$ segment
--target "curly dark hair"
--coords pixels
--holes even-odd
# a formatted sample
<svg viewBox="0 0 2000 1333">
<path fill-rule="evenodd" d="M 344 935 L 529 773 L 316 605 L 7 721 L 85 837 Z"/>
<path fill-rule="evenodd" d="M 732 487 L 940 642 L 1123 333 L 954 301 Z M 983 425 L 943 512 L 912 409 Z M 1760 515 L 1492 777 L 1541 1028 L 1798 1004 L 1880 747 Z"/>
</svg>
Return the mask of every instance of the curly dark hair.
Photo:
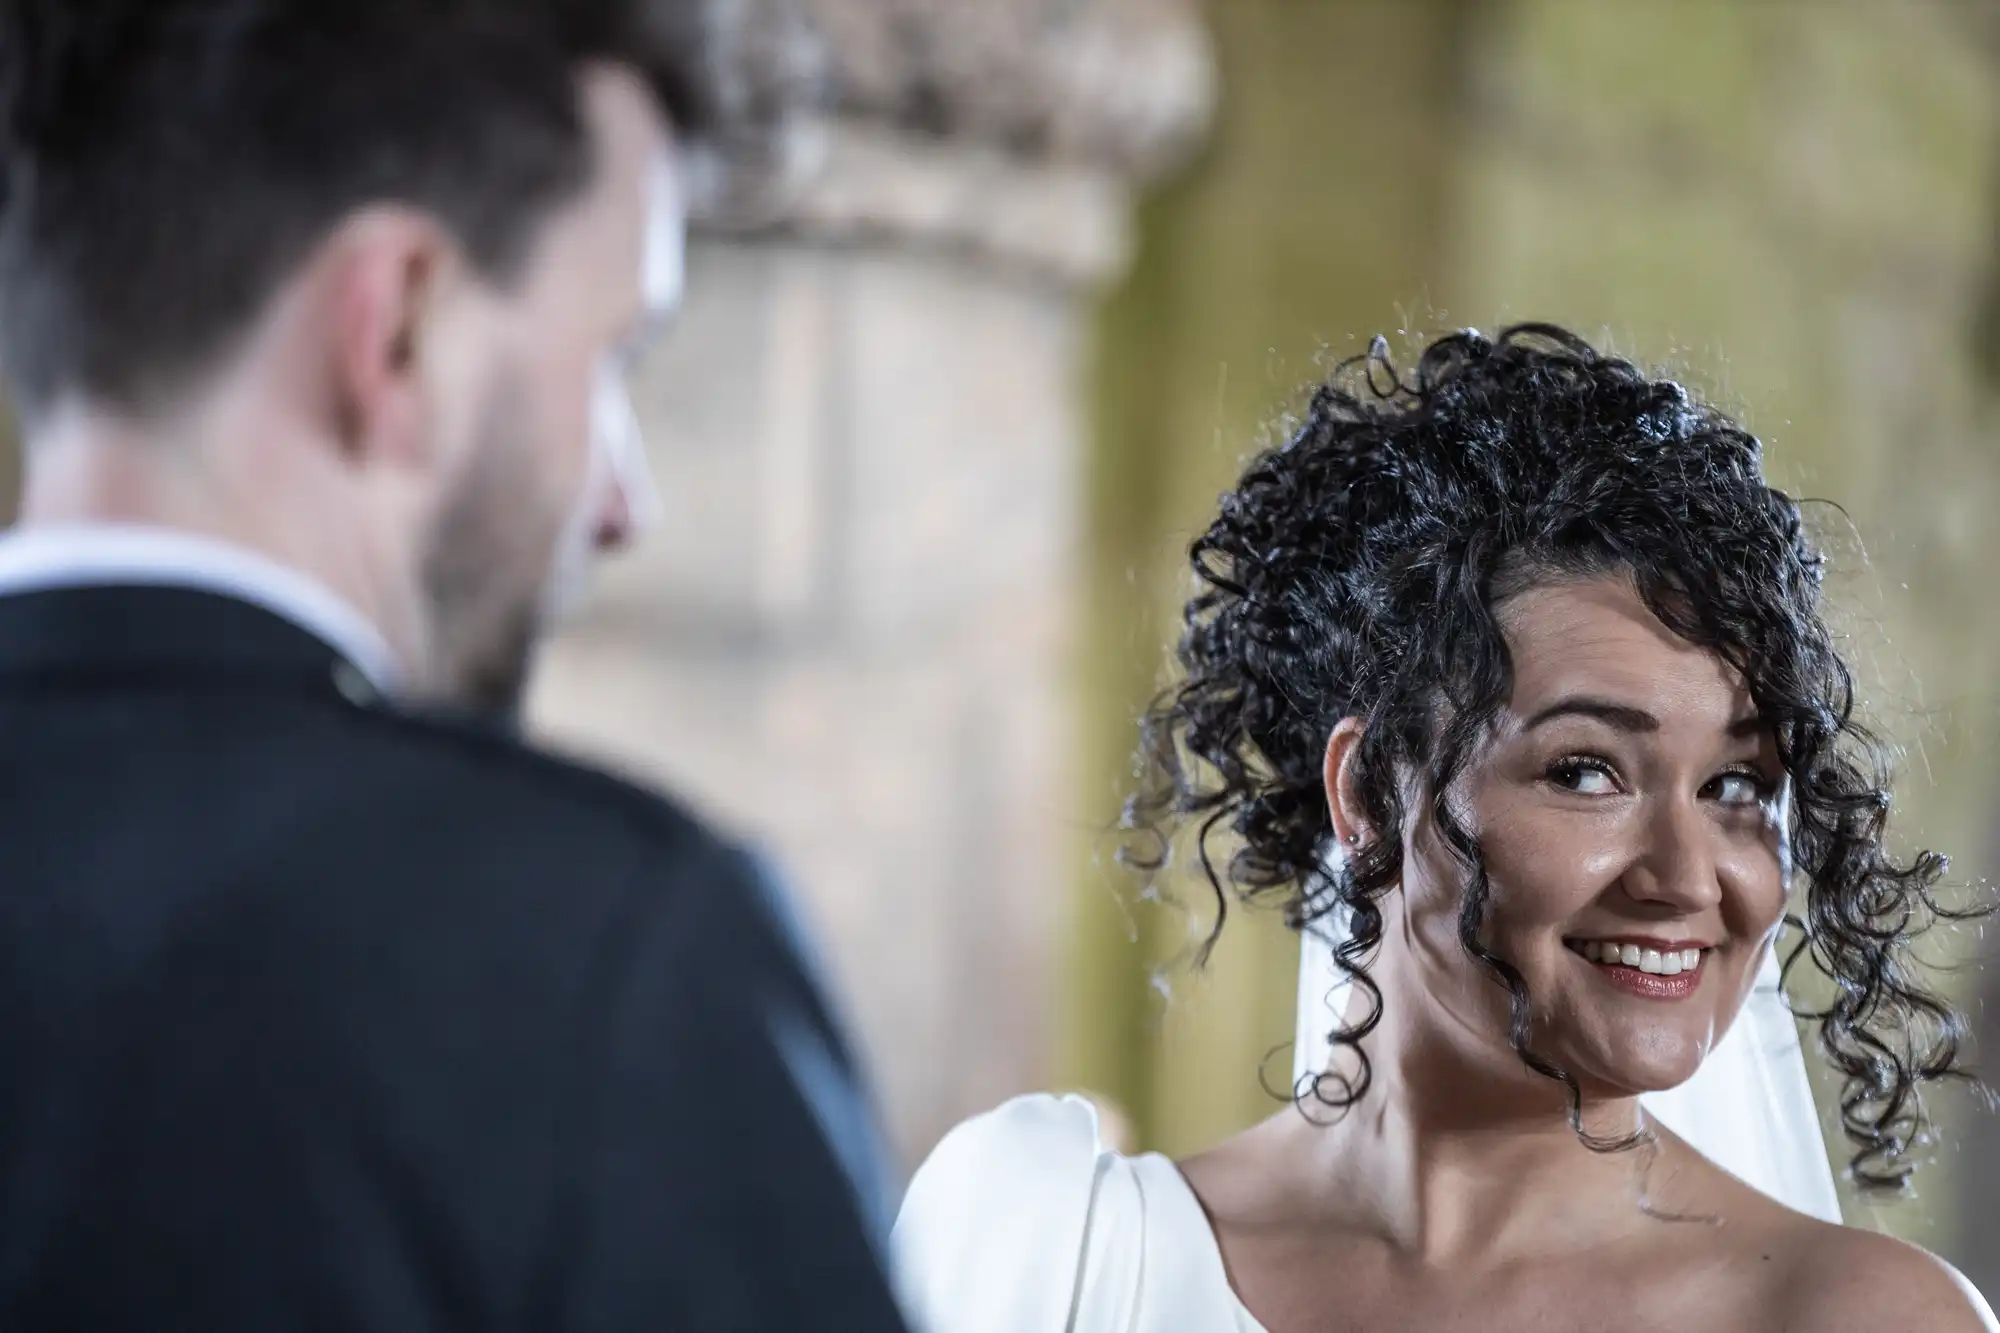
<svg viewBox="0 0 2000 1333">
<path fill-rule="evenodd" d="M 1206 959 L 1234 899 L 1281 903 L 1294 929 L 1343 910 L 1352 930 L 1336 959 L 1367 999 L 1366 1012 L 1332 1036 L 1359 1056 L 1354 1075 L 1328 1075 L 1296 1090 L 1336 1109 L 1359 1102 L 1372 1080 L 1362 1041 L 1380 1022 L 1383 998 L 1366 965 L 1383 935 L 1382 897 L 1401 877 L 1406 773 L 1469 877 L 1457 926 L 1461 943 L 1511 994 L 1510 1044 L 1529 1067 L 1567 1087 L 1571 1125 L 1583 1135 L 1577 1080 L 1531 1048 L 1531 1003 L 1521 973 L 1480 941 L 1491 888 L 1478 842 L 1445 799 L 1510 692 L 1512 667 L 1495 608 L 1511 594 L 1549 580 L 1622 573 L 1661 622 L 1740 671 L 1794 786 L 1791 854 L 1806 887 L 1784 969 L 1807 957 L 1833 983 L 1831 1003 L 1800 1018 L 1818 1022 L 1819 1047 L 1844 1079 L 1839 1108 L 1857 1182 L 1879 1190 L 1903 1186 L 1925 1118 L 1920 1086 L 1957 1076 L 1963 1020 L 1919 977 L 1911 942 L 1935 921 L 1966 916 L 1935 895 L 1945 858 L 1926 850 L 1901 863 L 1884 848 L 1889 751 L 1857 720 L 1853 680 L 1821 615 L 1822 558 L 1794 500 L 1765 481 L 1760 441 L 1727 416 L 1560 327 L 1528 323 L 1488 338 L 1469 330 L 1431 341 L 1405 379 L 1382 341 L 1333 370 L 1287 443 L 1253 458 L 1190 553 L 1196 584 L 1177 653 L 1184 675 L 1142 717 L 1141 786 L 1125 805 L 1126 859 L 1150 878 L 1165 868 L 1176 829 L 1190 826 L 1218 915 L 1198 958 Z M 1352 858 L 1331 863 L 1323 759 L 1331 729 L 1349 715 L 1364 723 L 1353 763 L 1372 837 Z M 1219 871 L 1212 841 L 1225 831 L 1236 845 Z"/>
</svg>

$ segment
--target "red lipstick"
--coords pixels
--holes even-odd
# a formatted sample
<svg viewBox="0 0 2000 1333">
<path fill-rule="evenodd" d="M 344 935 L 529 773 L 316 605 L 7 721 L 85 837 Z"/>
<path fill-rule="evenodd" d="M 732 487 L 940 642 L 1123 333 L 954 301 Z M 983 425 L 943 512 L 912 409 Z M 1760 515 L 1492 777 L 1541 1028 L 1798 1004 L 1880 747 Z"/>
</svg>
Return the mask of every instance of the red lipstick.
<svg viewBox="0 0 2000 1333">
<path fill-rule="evenodd" d="M 1590 963 L 1591 968 L 1608 983 L 1632 994 L 1650 999 L 1665 1000 L 1681 1000 L 1692 994 L 1700 982 L 1706 959 L 1706 954 L 1693 970 L 1670 976 L 1649 973 L 1620 964 Z"/>
<path fill-rule="evenodd" d="M 1602 980 L 1630 994 L 1644 998 L 1667 1001 L 1685 999 L 1698 988 L 1710 949 L 1689 943 L 1642 940 L 1612 940 L 1570 941 L 1569 948 L 1593 968 Z M 1662 954 L 1668 955 L 1668 964 L 1674 971 L 1648 971 L 1625 960 L 1640 957 L 1641 953 L 1650 958 L 1657 969 Z M 1695 958 L 1691 967 L 1683 960 L 1688 957 Z"/>
</svg>

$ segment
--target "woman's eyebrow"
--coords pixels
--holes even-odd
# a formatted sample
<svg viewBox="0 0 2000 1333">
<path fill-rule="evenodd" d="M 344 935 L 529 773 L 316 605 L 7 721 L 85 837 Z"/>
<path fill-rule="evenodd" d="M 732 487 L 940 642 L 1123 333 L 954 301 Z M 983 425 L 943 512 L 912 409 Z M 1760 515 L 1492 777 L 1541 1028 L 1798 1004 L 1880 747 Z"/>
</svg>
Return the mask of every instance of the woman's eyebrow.
<svg viewBox="0 0 2000 1333">
<path fill-rule="evenodd" d="M 1531 731 L 1563 716 L 1582 716 L 1596 719 L 1620 730 L 1637 733 L 1657 732 L 1660 728 L 1659 719 L 1644 709 L 1595 697 L 1578 695 L 1562 698 L 1538 711 L 1524 723 L 1523 732 Z"/>
<path fill-rule="evenodd" d="M 1536 712 L 1523 725 L 1524 734 L 1564 716 L 1581 716 L 1595 719 L 1622 731 L 1644 734 L 1660 731 L 1661 723 L 1655 715 L 1637 706 L 1585 695 L 1562 698 Z M 1753 712 L 1737 717 L 1727 724 L 1726 732 L 1733 740 L 1756 737 L 1767 728 L 1767 721 L 1761 714 Z"/>
<path fill-rule="evenodd" d="M 1754 712 L 1732 720 L 1726 728 L 1727 734 L 1734 739 L 1742 739 L 1758 736 L 1770 726 L 1764 715 Z"/>
</svg>

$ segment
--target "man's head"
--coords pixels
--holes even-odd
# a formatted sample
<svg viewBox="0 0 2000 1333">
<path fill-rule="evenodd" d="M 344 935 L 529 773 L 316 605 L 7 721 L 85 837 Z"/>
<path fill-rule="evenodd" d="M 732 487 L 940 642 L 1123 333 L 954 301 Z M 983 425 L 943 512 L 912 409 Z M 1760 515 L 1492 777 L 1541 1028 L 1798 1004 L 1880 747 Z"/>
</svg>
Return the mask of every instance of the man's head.
<svg viewBox="0 0 2000 1333">
<path fill-rule="evenodd" d="M 29 438 L 28 518 L 123 518 L 201 528 L 261 548 L 326 580 L 376 619 L 422 690 L 486 708 L 514 702 L 541 622 L 594 552 L 621 544 L 649 496 L 623 379 L 637 345 L 672 311 L 680 294 L 684 147 L 744 109 L 752 85 L 720 3 L 668 0 L 7 0 L 0 7 L 0 352 Z"/>
</svg>

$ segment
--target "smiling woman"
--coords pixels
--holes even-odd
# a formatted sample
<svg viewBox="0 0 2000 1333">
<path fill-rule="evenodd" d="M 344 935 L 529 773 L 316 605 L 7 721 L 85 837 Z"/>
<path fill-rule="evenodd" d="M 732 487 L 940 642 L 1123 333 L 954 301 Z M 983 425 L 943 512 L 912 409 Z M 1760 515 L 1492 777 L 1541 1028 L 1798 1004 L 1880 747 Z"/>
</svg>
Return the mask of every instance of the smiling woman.
<svg viewBox="0 0 2000 1333">
<path fill-rule="evenodd" d="M 1285 446 L 1254 458 L 1191 553 L 1197 582 L 1178 655 L 1185 675 L 1143 718 L 1142 784 L 1126 811 L 1134 864 L 1156 875 L 1180 831 L 1191 830 L 1224 920 L 1231 900 L 1277 900 L 1295 928 L 1341 922 L 1337 962 L 1352 984 L 1323 1068 L 1308 1072 L 1295 1108 L 1188 1162 L 1104 1152 L 1081 1104 L 1025 1098 L 955 1130 L 913 1182 L 897 1235 L 919 1301 L 937 1329 L 1265 1329 L 1446 1327 L 1535 1328 L 1608 1307 L 1629 1327 L 1861 1329 L 1899 1318 L 1933 1329 L 1990 1328 L 1982 1301 L 1922 1251 L 1793 1212 L 1726 1173 L 1644 1113 L 1639 1096 L 1686 1084 L 1736 1019 L 1794 904 L 1787 958 L 1830 977 L 1837 998 L 1817 1019 L 1822 1052 L 1845 1078 L 1840 1110 L 1858 1181 L 1888 1191 L 1906 1180 L 1926 1082 L 1958 1076 L 1959 1018 L 1925 985 L 1910 945 L 1944 910 L 1932 895 L 1944 861 L 1930 852 L 1901 862 L 1885 851 L 1886 756 L 1857 720 L 1849 673 L 1820 614 L 1821 561 L 1793 500 L 1765 483 L 1759 442 L 1729 419 L 1556 327 L 1440 338 L 1405 376 L 1382 347 L 1334 372 Z"/>
<path fill-rule="evenodd" d="M 1511 688 L 1459 782 L 1460 819 L 1473 837 L 1496 897 L 1473 937 L 1518 972 L 1519 986 L 1473 988 L 1472 994 L 1503 1009 L 1478 1015 L 1478 1031 L 1504 1031 L 1523 992 L 1535 1027 L 1516 1049 L 1534 1054 L 1569 1083 L 1573 1114 L 1604 1098 L 1676 1086 L 1689 1078 L 1740 1006 L 1784 910 L 1789 784 L 1774 730 L 1758 710 L 1744 679 L 1718 654 L 1677 636 L 1649 610 L 1630 575 L 1604 574 L 1546 582 L 1501 603 L 1497 622 L 1509 661 Z M 1418 811 L 1412 860 L 1402 871 L 1406 918 L 1436 944 L 1407 958 L 1420 985 L 1430 970 L 1459 971 L 1464 873 L 1430 827 L 1435 816 Z M 1335 824 L 1359 834 L 1370 822 L 1358 777 L 1363 728 L 1356 720 L 1338 725 L 1327 753 Z M 1622 996 L 1683 1003 L 1621 1005 Z"/>
<path fill-rule="evenodd" d="M 1333 377 L 1288 446 L 1254 461 L 1193 553 L 1205 589 L 1190 603 L 1182 656 L 1188 679 L 1147 715 L 1148 780 L 1127 811 L 1133 828 L 1163 840 L 1184 820 L 1233 831 L 1243 844 L 1214 885 L 1251 898 L 1282 896 L 1297 926 L 1342 908 L 1354 923 L 1345 961 L 1356 965 L 1382 942 L 1384 894 L 1422 897 L 1410 873 L 1435 874 L 1462 951 L 1502 987 L 1508 1039 L 1528 1067 L 1567 1088 L 1573 1114 L 1582 1109 L 1575 1075 L 1534 1041 L 1537 957 L 1509 952 L 1507 915 L 1490 912 L 1501 862 L 1524 839 L 1547 867 L 1550 807 L 1557 801 L 1620 805 L 1631 832 L 1661 831 L 1637 812 L 1689 819 L 1750 787 L 1789 806 L 1783 838 L 1766 817 L 1753 820 L 1770 928 L 1784 905 L 1778 858 L 1789 856 L 1803 882 L 1800 949 L 1842 989 L 1821 1021 L 1821 1048 L 1848 1079 L 1841 1109 L 1861 1182 L 1899 1185 L 1921 1119 L 1915 1087 L 1956 1070 L 1959 1023 L 1906 963 L 1913 938 L 1938 911 L 1931 892 L 1945 862 L 1930 852 L 1901 865 L 1886 852 L 1887 758 L 1856 717 L 1851 678 L 1820 616 L 1821 561 L 1792 499 L 1764 484 L 1759 441 L 1726 418 L 1559 329 L 1522 327 L 1489 342 L 1469 332 L 1432 343 L 1405 384 L 1380 350 Z M 1372 1077 L 1360 1039 L 1380 1012 L 1379 978 L 1356 968 L 1370 1003 L 1335 1038 L 1358 1058 L 1320 1083 L 1315 1096 L 1337 1107 L 1360 1099 Z M 1719 754 L 1692 804 L 1644 800 L 1670 745 L 1687 765 L 1691 731 Z M 1659 859 L 1692 845 L 1662 836 L 1654 853 L 1605 849 L 1635 862 L 1622 887 L 1659 878 Z M 1728 1019 L 1754 971 L 1748 949 L 1731 970 Z M 1329 832 L 1356 839 L 1339 868 L 1321 855 Z M 1326 798 L 1336 760 L 1349 774 L 1331 811 Z M 1709 876 L 1750 874 L 1739 851 Z"/>
</svg>

